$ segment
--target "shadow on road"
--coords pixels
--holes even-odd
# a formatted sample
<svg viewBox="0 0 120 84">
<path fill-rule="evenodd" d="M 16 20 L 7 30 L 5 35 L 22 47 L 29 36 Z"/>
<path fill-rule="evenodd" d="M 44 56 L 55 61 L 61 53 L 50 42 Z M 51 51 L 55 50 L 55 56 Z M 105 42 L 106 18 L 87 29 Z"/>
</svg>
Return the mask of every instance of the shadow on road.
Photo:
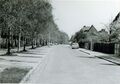
<svg viewBox="0 0 120 84">
<path fill-rule="evenodd" d="M 99 63 L 102 65 L 106 65 L 109 66 L 107 65 L 112 66 L 119 66 L 119 65 L 111 63 Z"/>
<path fill-rule="evenodd" d="M 86 56 L 78 56 L 76 57 L 85 58 L 89 58 L 96 59 L 96 57 Z"/>
<path fill-rule="evenodd" d="M 40 55 L 44 55 L 46 54 L 41 54 L 35 53 L 27 52 L 22 53 L 25 54 L 29 54 Z"/>
</svg>

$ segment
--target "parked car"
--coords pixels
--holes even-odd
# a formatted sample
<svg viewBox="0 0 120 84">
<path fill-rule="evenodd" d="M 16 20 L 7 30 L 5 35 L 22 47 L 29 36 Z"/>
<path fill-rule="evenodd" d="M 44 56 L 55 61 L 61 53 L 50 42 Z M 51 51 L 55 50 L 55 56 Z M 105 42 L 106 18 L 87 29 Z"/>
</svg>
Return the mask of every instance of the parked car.
<svg viewBox="0 0 120 84">
<path fill-rule="evenodd" d="M 79 47 L 78 43 L 72 43 L 71 45 L 72 49 L 78 49 Z"/>
</svg>

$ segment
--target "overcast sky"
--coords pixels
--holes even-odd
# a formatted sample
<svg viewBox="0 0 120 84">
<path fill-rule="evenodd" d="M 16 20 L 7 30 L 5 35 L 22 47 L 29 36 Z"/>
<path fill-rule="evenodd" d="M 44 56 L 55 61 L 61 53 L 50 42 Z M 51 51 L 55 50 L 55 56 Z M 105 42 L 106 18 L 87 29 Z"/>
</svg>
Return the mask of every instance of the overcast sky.
<svg viewBox="0 0 120 84">
<path fill-rule="evenodd" d="M 103 28 L 104 28 L 104 24 L 106 24 L 110 23 L 115 16 L 120 12 L 120 0 L 52 0 L 51 3 L 52 1 L 53 9 L 53 13 L 55 17 L 54 16 L 55 21 L 60 29 L 61 30 L 65 32 L 70 36 L 72 35 L 85 25 L 88 26 L 93 25 L 95 26 L 97 30 L 99 30 Z"/>
</svg>

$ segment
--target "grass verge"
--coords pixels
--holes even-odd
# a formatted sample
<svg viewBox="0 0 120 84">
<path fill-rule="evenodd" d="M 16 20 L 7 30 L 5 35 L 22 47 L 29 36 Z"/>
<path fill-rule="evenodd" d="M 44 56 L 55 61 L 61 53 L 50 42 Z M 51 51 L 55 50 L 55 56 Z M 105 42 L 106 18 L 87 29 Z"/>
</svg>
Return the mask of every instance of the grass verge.
<svg viewBox="0 0 120 84">
<path fill-rule="evenodd" d="M 30 69 L 22 69 L 14 67 L 12 68 L 7 68 L 2 72 L 0 74 L 0 83 L 19 83 L 22 79 L 28 72 Z"/>
</svg>

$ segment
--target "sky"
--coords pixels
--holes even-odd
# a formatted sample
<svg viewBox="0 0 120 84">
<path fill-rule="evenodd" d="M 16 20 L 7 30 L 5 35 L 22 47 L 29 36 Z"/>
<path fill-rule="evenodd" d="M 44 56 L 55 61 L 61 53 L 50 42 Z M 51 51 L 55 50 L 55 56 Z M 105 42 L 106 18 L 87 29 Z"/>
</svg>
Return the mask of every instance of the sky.
<svg viewBox="0 0 120 84">
<path fill-rule="evenodd" d="M 70 36 L 74 34 L 76 32 L 80 30 L 84 25 L 89 26 L 94 25 L 98 31 L 102 29 L 103 27 L 104 29 L 106 24 L 107 26 L 115 17 L 120 11 L 120 0 L 52 0 L 51 2 L 53 6 L 53 13 L 55 21 L 57 24 L 60 30 L 64 31 L 65 32 Z"/>
</svg>

